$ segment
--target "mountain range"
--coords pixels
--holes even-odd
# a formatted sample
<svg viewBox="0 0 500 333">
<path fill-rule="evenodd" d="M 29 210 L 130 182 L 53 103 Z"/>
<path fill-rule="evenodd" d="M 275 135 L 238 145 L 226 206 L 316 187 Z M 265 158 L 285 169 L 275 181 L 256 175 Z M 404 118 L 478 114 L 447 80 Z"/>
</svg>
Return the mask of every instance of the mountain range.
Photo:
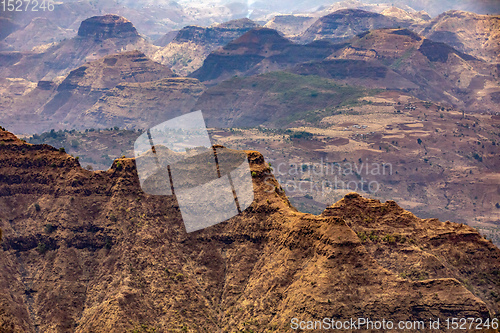
<svg viewBox="0 0 500 333">
<path fill-rule="evenodd" d="M 55 2 L 54 12 L 4 13 L 0 21 L 0 332 L 293 332 L 293 321 L 359 318 L 424 321 L 441 318 L 441 328 L 432 332 L 445 331 L 444 321 L 447 317 L 500 319 L 500 178 L 500 59 L 500 18 L 495 1 L 424 1 L 402 0 L 392 3 L 369 1 L 210 1 L 80 1 Z M 216 159 L 217 148 L 226 147 L 247 157 L 255 198 L 250 207 L 228 221 L 187 234 L 176 195 L 148 195 L 141 189 L 133 146 L 139 136 L 152 138 L 150 128 L 166 121 L 201 109 Z M 208 169 L 205 164 L 192 166 L 200 175 Z"/>
</svg>

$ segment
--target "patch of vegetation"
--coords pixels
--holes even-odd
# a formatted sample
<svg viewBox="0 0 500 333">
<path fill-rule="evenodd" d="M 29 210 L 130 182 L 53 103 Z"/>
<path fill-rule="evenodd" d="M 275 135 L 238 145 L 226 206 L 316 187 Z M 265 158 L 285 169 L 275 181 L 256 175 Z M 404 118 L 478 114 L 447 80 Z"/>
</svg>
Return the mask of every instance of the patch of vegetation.
<svg viewBox="0 0 500 333">
<path fill-rule="evenodd" d="M 48 251 L 48 247 L 45 243 L 41 242 L 39 242 L 36 249 L 40 254 L 43 254 L 47 252 Z"/>
<path fill-rule="evenodd" d="M 289 134 L 290 138 L 303 139 L 309 139 L 313 137 L 314 135 L 311 133 L 303 131 L 294 131 L 288 130 L 287 134 Z"/>
<path fill-rule="evenodd" d="M 399 273 L 399 276 L 405 279 L 416 280 L 424 280 L 429 278 L 429 276 L 428 272 L 416 269 L 417 268 L 413 268 L 409 271 L 406 271 Z"/>
<path fill-rule="evenodd" d="M 50 224 L 46 224 L 44 228 L 45 232 L 49 234 L 53 232 L 58 228 L 56 227 L 49 223 Z"/>
<path fill-rule="evenodd" d="M 269 96 L 281 105 L 287 106 L 290 110 L 287 114 L 286 118 L 278 120 L 281 125 L 285 125 L 297 120 L 304 120 L 312 123 L 317 121 L 330 114 L 336 107 L 360 105 L 368 103 L 358 100 L 362 97 L 376 94 L 379 90 L 362 88 L 339 84 L 335 81 L 314 75 L 299 75 L 281 71 L 277 71 L 246 78 L 234 78 L 224 83 L 232 90 L 236 88 L 261 91 Z"/>
<path fill-rule="evenodd" d="M 407 59 L 414 53 L 415 49 L 416 48 L 412 47 L 405 51 L 402 56 L 394 61 L 390 66 L 391 69 L 398 69 L 401 65 L 403 61 Z"/>
<path fill-rule="evenodd" d="M 370 241 L 373 242 L 377 242 L 379 241 L 379 237 L 373 230 L 368 233 L 363 231 L 359 232 L 357 232 L 358 237 L 361 241 L 362 243 Z"/>
</svg>

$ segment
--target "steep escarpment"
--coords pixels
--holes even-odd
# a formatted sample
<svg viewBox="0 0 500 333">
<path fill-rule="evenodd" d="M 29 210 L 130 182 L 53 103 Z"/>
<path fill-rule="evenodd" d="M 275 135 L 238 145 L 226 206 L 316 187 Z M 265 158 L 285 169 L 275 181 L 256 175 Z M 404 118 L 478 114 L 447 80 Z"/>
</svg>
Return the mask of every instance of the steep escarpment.
<svg viewBox="0 0 500 333">
<path fill-rule="evenodd" d="M 209 228 L 186 235 L 175 196 L 149 196 L 140 189 L 133 159 L 118 159 L 108 171 L 92 172 L 81 169 L 76 159 L 49 146 L 25 144 L 5 131 L 0 132 L 0 202 L 0 227 L 4 231 L 0 252 L 0 328 L 10 332 L 127 332 L 136 329 L 163 331 L 178 330 L 190 332 L 247 330 L 289 332 L 292 317 L 304 320 L 327 317 L 339 319 L 363 317 L 398 320 L 422 320 L 453 315 L 457 317 L 486 317 L 499 312 L 492 301 L 466 288 L 467 282 L 458 280 L 450 271 L 441 270 L 440 275 L 414 279 L 397 273 L 367 245 L 353 221 L 358 211 L 362 211 L 365 219 L 376 219 L 380 228 L 404 226 L 399 233 L 407 232 L 413 241 L 405 243 L 407 250 L 435 256 L 444 263 L 448 260 L 445 252 L 433 250 L 450 239 L 460 240 L 462 246 L 454 248 L 455 256 L 465 258 L 471 254 L 488 258 L 498 258 L 500 250 L 492 246 L 471 229 L 451 223 L 420 220 L 391 203 L 376 203 L 352 194 L 320 216 L 300 213 L 291 206 L 260 153 L 247 151 L 253 178 L 255 201 L 243 213 Z M 499 271 L 499 260 L 485 260 L 480 263 L 485 272 Z M 377 246 L 386 251 L 401 246 L 389 240 L 377 242 Z M 485 279 L 484 286 L 498 291 L 495 281 Z M 370 206 L 386 206 L 384 213 Z M 422 266 L 422 270 L 431 270 L 430 266 Z"/>
<path fill-rule="evenodd" d="M 179 79 L 168 67 L 155 62 L 146 57 L 144 53 L 136 50 L 107 56 L 95 61 L 83 65 L 72 71 L 58 84 L 48 81 L 43 81 L 24 98 L 13 102 L 3 114 L 1 118 L 2 123 L 17 132 L 32 133 L 51 129 L 70 128 L 98 128 L 119 126 L 138 127 L 143 128 L 155 125 L 175 112 L 180 113 L 189 111 L 193 107 L 197 97 L 204 88 L 196 79 Z M 111 98 L 114 102 L 113 106 L 116 111 L 112 118 L 107 113 L 109 108 L 103 107 Z M 83 118 L 84 112 L 95 108 Z"/>
</svg>

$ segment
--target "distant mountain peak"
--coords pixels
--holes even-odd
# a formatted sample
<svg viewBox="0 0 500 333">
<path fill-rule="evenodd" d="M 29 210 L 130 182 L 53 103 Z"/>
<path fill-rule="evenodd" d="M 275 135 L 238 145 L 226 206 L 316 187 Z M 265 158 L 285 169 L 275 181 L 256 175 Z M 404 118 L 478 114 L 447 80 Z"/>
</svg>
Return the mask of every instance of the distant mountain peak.
<svg viewBox="0 0 500 333">
<path fill-rule="evenodd" d="M 107 15 L 90 17 L 82 22 L 78 31 L 78 36 L 87 38 L 92 37 L 102 40 L 110 38 L 115 38 L 138 37 L 139 35 L 136 29 L 130 21 L 125 18 L 118 15 L 108 14 Z"/>
<path fill-rule="evenodd" d="M 249 31 L 240 37 L 229 44 L 228 46 L 232 44 L 234 45 L 243 44 L 257 44 L 261 45 L 278 44 L 291 44 L 291 41 L 280 35 L 278 31 L 271 29 L 263 27 L 259 27 Z"/>
<path fill-rule="evenodd" d="M 401 27 L 405 28 L 410 26 L 412 21 L 401 19 L 397 17 L 383 15 L 378 13 L 366 11 L 361 9 L 347 8 L 349 9 L 341 9 L 320 18 L 303 33 L 300 39 L 301 43 L 308 43 L 314 40 L 321 39 L 326 39 L 337 42 L 343 41 L 356 35 L 367 31 L 376 29 Z"/>
<path fill-rule="evenodd" d="M 353 15 L 359 17 L 379 17 L 384 15 L 364 10 L 355 8 L 347 8 L 345 9 L 341 9 L 334 12 L 323 17 L 326 18 L 331 18 Z"/>
<path fill-rule="evenodd" d="M 223 29 L 232 29 L 252 27 L 257 27 L 260 25 L 250 19 L 246 18 L 242 18 L 240 19 L 232 20 L 227 22 L 221 23 L 216 25 L 216 27 Z"/>
</svg>

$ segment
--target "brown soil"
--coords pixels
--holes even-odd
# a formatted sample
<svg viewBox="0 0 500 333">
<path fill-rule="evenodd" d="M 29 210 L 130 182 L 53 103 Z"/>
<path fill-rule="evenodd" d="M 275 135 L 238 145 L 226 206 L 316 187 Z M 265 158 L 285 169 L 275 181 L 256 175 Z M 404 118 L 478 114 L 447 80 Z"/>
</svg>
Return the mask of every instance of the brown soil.
<svg viewBox="0 0 500 333">
<path fill-rule="evenodd" d="M 310 319 L 328 317 L 339 319 L 362 316 L 376 319 L 409 320 L 454 317 L 487 317 L 498 314 L 498 280 L 500 250 L 480 236 L 474 229 L 453 223 L 419 219 L 391 201 L 382 203 L 350 194 L 319 216 L 297 212 L 290 204 L 260 153 L 247 151 L 253 173 L 255 200 L 246 211 L 224 223 L 190 234 L 185 233 L 175 198 L 170 196 L 148 196 L 140 190 L 133 159 L 119 159 L 105 172 L 84 171 L 75 159 L 49 146 L 24 144 L 9 133 L 0 131 L 0 222 L 3 238 L 0 254 L 0 331 L 5 332 L 129 332 L 136 330 L 163 332 L 179 330 L 188 332 L 219 331 L 290 332 L 290 318 Z M 361 232 L 371 230 L 379 236 L 377 241 L 367 241 Z"/>
</svg>

